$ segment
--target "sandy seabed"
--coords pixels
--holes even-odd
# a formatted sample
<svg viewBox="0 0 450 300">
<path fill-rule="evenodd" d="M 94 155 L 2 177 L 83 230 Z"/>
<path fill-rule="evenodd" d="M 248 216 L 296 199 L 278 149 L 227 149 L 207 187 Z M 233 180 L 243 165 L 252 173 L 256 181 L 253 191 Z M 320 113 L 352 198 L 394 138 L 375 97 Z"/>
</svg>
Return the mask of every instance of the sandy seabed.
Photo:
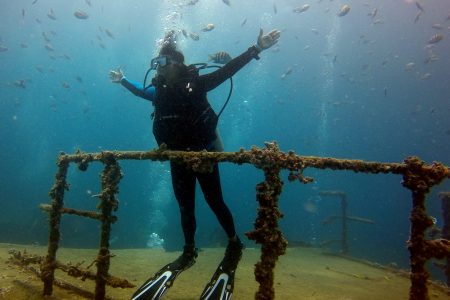
<svg viewBox="0 0 450 300">
<path fill-rule="evenodd" d="M 342 300 L 383 300 L 408 299 L 410 282 L 408 278 L 391 271 L 373 267 L 366 264 L 323 253 L 323 250 L 310 248 L 288 248 L 286 255 L 280 257 L 275 270 L 275 293 L 276 299 L 290 300 L 296 299 L 319 300 L 325 299 Z M 0 244 L 0 299 L 86 299 L 55 286 L 51 297 L 42 297 L 43 284 L 36 276 L 8 262 L 8 250 L 13 249 L 21 251 L 26 250 L 29 254 L 45 255 L 47 249 L 43 246 Z M 110 274 L 126 279 L 138 287 L 164 265 L 177 258 L 181 252 L 168 252 L 158 249 L 113 249 L 110 270 Z M 224 248 L 208 248 L 200 251 L 196 264 L 179 276 L 164 298 L 168 300 L 190 300 L 199 299 L 204 287 L 214 272 L 224 253 Z M 253 248 L 246 248 L 237 271 L 233 299 L 253 299 L 258 286 L 253 274 L 254 264 L 259 260 L 260 250 Z M 56 258 L 63 263 L 77 263 L 85 261 L 82 267 L 87 267 L 95 258 L 97 249 L 76 249 L 60 248 Z M 84 281 L 69 277 L 57 270 L 56 277 L 70 282 L 86 290 L 94 292 L 94 283 L 88 280 Z M 107 296 L 113 299 L 130 299 L 135 289 L 114 289 L 107 286 Z M 430 299 L 450 300 L 450 292 L 444 288 L 439 288 L 429 285 Z"/>
</svg>

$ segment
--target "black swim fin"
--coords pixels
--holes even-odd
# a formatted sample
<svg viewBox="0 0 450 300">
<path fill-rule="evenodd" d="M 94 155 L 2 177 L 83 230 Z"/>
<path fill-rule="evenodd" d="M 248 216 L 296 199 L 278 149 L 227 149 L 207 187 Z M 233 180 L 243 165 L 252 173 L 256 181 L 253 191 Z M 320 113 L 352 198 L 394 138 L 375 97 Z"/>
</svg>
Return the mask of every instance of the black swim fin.
<svg viewBox="0 0 450 300">
<path fill-rule="evenodd" d="M 164 295 L 168 288 L 172 286 L 175 279 L 184 269 L 177 269 L 172 267 L 172 264 L 168 264 L 160 270 L 151 278 L 146 281 L 133 295 L 131 299 L 134 300 L 155 300 L 160 299 Z"/>
<path fill-rule="evenodd" d="M 197 256 L 197 249 L 194 248 L 190 249 L 185 247 L 183 255 L 175 261 L 165 266 L 161 269 L 152 277 L 145 282 L 132 296 L 131 300 L 157 300 L 162 298 L 167 291 L 173 284 L 178 275 L 193 265 Z"/>
<path fill-rule="evenodd" d="M 235 273 L 238 264 L 242 256 L 242 250 L 244 246 L 238 237 L 234 241 L 230 241 L 227 246 L 224 257 L 218 268 L 216 270 L 210 281 L 205 288 L 201 296 L 200 300 L 227 300 L 231 299 L 234 287 L 234 283 Z"/>
<path fill-rule="evenodd" d="M 201 296 L 200 300 L 227 300 L 231 299 L 234 287 L 234 282 L 235 270 L 229 271 L 224 270 L 221 263 L 216 270 L 210 281 L 205 288 Z"/>
</svg>

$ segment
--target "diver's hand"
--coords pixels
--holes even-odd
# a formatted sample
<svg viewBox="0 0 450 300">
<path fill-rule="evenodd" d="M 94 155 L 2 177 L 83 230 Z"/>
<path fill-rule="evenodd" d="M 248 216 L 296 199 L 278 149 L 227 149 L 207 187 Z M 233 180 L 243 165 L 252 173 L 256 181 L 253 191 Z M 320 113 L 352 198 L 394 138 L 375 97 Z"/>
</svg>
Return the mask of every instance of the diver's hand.
<svg viewBox="0 0 450 300">
<path fill-rule="evenodd" d="M 263 34 L 263 30 L 261 29 L 257 40 L 257 44 L 260 49 L 263 50 L 270 48 L 272 46 L 277 43 L 279 38 L 281 34 L 281 31 L 274 29 L 267 34 Z"/>
<path fill-rule="evenodd" d="M 110 78 L 112 82 L 116 83 L 120 83 L 121 81 L 124 77 L 123 71 L 119 68 L 116 70 L 110 70 L 109 75 Z"/>
</svg>

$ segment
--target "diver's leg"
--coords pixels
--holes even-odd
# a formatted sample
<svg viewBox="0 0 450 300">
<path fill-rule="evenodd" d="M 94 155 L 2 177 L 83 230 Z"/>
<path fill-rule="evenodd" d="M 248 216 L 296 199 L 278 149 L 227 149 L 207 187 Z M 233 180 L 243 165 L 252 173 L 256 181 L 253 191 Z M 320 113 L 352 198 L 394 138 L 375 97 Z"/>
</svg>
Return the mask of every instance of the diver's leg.
<svg viewBox="0 0 450 300">
<path fill-rule="evenodd" d="M 178 202 L 181 216 L 181 222 L 186 245 L 194 245 L 196 227 L 195 208 L 195 190 L 196 178 L 194 172 L 183 165 L 172 162 L 170 163 L 171 169 L 171 174 L 173 187 L 175 196 Z"/>
<path fill-rule="evenodd" d="M 209 206 L 212 210 L 216 216 L 219 222 L 227 234 L 228 238 L 233 239 L 236 237 L 235 227 L 232 215 L 229 209 L 225 203 L 223 199 L 218 164 L 216 163 L 213 168 L 213 173 L 196 173 L 198 179 L 205 198 Z"/>
</svg>

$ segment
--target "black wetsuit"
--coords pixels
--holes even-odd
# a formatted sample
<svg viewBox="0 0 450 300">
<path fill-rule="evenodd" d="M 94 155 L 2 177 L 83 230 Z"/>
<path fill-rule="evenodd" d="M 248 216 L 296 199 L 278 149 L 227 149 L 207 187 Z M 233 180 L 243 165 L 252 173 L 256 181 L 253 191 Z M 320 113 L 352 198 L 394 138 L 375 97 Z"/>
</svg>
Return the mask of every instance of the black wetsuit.
<svg viewBox="0 0 450 300">
<path fill-rule="evenodd" d="M 153 102 L 155 109 L 153 125 L 153 132 L 157 141 L 158 145 L 165 144 L 172 150 L 186 150 L 197 151 L 205 149 L 209 151 L 214 151 L 213 141 L 217 138 L 215 132 L 217 121 L 217 117 L 209 104 L 206 96 L 207 92 L 215 88 L 228 79 L 254 58 L 259 59 L 256 47 L 252 46 L 241 55 L 233 59 L 221 68 L 213 72 L 203 75 L 194 74 L 183 79 L 174 87 L 168 87 L 162 82 L 156 81 L 154 86 L 145 89 L 139 84 L 123 78 L 121 84 L 136 95 Z M 234 237 L 236 233 L 232 215 L 223 199 L 218 164 L 214 165 L 212 173 L 199 173 L 184 165 L 170 161 L 171 170 L 174 193 L 179 205 L 183 230 L 186 244 L 194 244 L 194 239 L 196 228 L 195 205 L 195 190 L 196 180 L 198 180 L 206 200 L 229 238 Z"/>
</svg>

